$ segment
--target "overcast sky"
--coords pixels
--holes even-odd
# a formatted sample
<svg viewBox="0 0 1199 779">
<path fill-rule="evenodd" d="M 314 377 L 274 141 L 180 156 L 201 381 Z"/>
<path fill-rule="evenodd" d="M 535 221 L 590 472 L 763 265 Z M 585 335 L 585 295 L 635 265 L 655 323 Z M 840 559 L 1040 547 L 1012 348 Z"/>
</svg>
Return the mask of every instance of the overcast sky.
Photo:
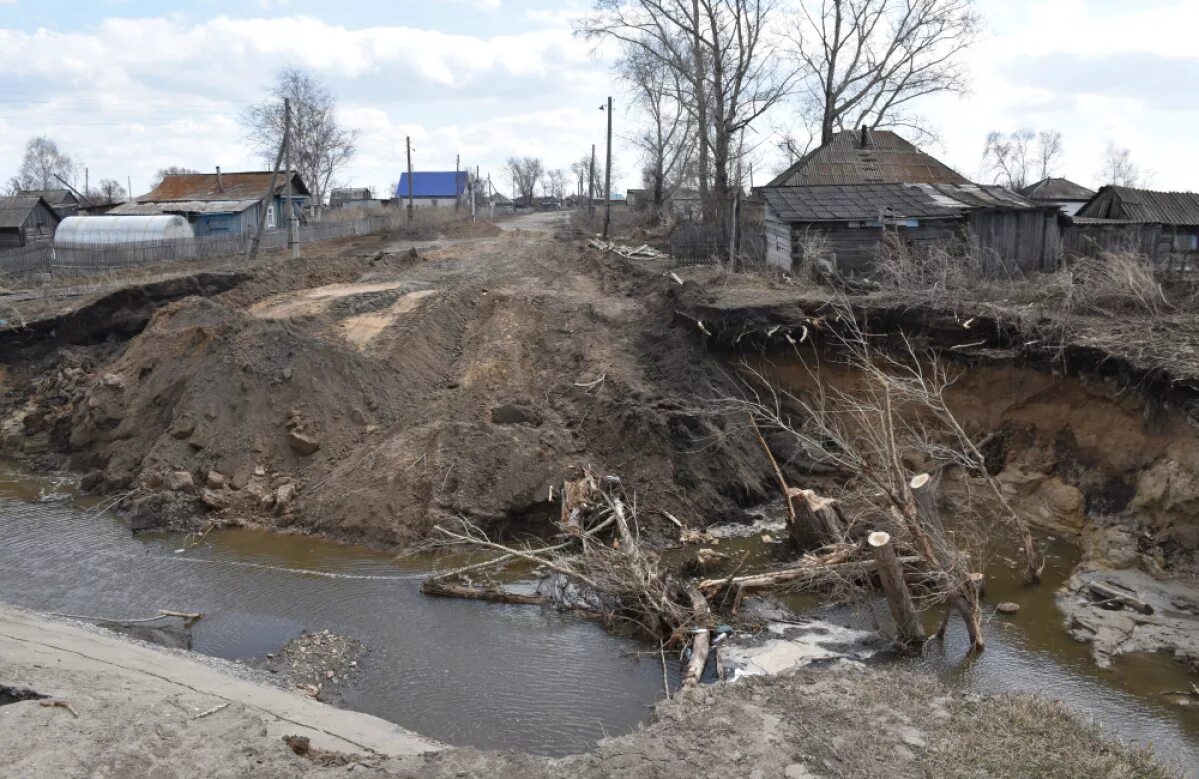
<svg viewBox="0 0 1199 779">
<path fill-rule="evenodd" d="M 453 169 L 456 154 L 508 186 L 502 163 L 509 155 L 539 155 L 549 167 L 566 168 L 603 139 L 604 114 L 597 109 L 610 91 L 621 97 L 605 54 L 570 34 L 571 17 L 591 4 L 583 0 L 401 0 L 333 3 L 310 0 L 205 0 L 185 3 L 137 0 L 0 0 L 0 181 L 15 174 L 26 140 L 46 134 L 90 169 L 91 181 L 131 178 L 135 193 L 145 193 L 156 170 L 169 165 L 230 170 L 262 167 L 244 142 L 238 116 L 244 106 L 262 97 L 276 68 L 292 63 L 314 70 L 339 96 L 342 123 L 360 131 L 359 154 L 339 178 L 383 193 L 404 168 L 404 136 L 412 136 L 417 169 Z M 1109 141 L 1130 149 L 1134 163 L 1151 172 L 1153 188 L 1199 190 L 1199 51 L 1194 43 L 1199 25 L 1199 0 L 978 0 L 987 27 L 983 39 L 969 54 L 971 94 L 932 99 L 919 106 L 941 138 L 928 150 L 970 178 L 979 178 L 983 140 L 989 130 L 1059 130 L 1067 152 L 1060 174 L 1093 186 Z M 780 112 L 760 127 L 756 183 L 783 166 L 770 135 L 787 120 Z M 637 158 L 620 142 L 616 152 L 619 187 L 636 186 Z M 617 109 L 617 134 L 636 118 Z"/>
</svg>

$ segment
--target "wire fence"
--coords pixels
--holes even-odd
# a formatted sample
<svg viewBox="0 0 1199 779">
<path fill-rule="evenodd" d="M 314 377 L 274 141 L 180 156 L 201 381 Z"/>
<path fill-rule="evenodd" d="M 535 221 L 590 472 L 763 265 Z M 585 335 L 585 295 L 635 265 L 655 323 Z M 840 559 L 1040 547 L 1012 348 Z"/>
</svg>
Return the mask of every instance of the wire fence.
<svg viewBox="0 0 1199 779">
<path fill-rule="evenodd" d="M 81 276 L 140 266 L 186 261 L 201 261 L 235 257 L 249 253 L 253 235 L 243 234 L 232 235 L 215 234 L 184 239 L 104 245 L 90 244 L 41 244 L 8 251 L 0 251 L 0 272 L 8 277 L 48 276 L 53 277 Z M 301 244 L 383 232 L 395 223 L 395 216 L 383 214 L 350 220 L 312 224 L 297 227 L 298 240 Z M 263 232 L 259 247 L 262 252 L 287 247 L 286 230 Z"/>
</svg>

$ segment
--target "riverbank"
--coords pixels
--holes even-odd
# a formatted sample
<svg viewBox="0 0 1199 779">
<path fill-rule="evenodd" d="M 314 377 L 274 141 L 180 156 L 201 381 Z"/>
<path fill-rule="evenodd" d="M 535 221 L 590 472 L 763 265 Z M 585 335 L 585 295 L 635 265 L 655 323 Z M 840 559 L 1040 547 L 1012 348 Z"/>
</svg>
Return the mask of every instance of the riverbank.
<svg viewBox="0 0 1199 779">
<path fill-rule="evenodd" d="M 122 639 L 110 633 L 3 606 L 0 610 L 0 686 L 32 692 L 41 697 L 0 706 L 0 752 L 6 756 L 0 775 L 16 777 L 95 776 L 283 776 L 296 769 L 282 748 L 283 736 L 304 736 L 317 748 L 382 756 L 409 755 L 445 747 L 371 715 L 334 708 L 259 681 L 238 666 L 191 653 L 172 652 Z M 56 700 L 64 706 L 43 705 Z"/>
<path fill-rule="evenodd" d="M 123 641 L 106 633 L 0 606 L 0 683 L 10 690 L 26 690 L 44 696 L 0 705 L 0 751 L 7 756 L 0 775 L 45 777 L 131 775 L 231 777 L 343 776 L 348 772 L 391 777 L 669 777 L 704 774 L 803 777 L 1107 776 L 1174 777 L 1144 753 L 1108 738 L 1059 704 L 1031 696 L 966 696 L 953 693 L 927 674 L 857 667 L 806 670 L 784 678 L 758 678 L 696 689 L 657 706 L 651 722 L 635 733 L 601 742 L 593 753 L 555 759 L 510 752 L 451 749 L 364 714 L 340 710 L 236 675 L 235 666 Z"/>
</svg>

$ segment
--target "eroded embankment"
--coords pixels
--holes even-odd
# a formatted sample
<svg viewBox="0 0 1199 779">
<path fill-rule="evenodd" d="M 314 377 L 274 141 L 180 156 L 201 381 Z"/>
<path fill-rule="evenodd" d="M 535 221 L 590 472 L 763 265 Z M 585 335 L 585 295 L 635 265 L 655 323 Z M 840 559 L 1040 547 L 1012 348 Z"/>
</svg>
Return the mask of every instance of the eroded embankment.
<svg viewBox="0 0 1199 779">
<path fill-rule="evenodd" d="M 638 495 L 694 524 L 728 518 L 765 499 L 771 484 L 769 465 L 751 437 L 689 408 L 682 400 L 719 376 L 718 363 L 671 323 L 669 301 L 596 258 L 547 236 L 505 239 L 377 256 L 366 263 L 355 258 L 336 274 L 311 262 L 273 264 L 224 296 L 179 301 L 158 309 L 144 331 L 122 345 L 76 358 L 13 366 L 23 380 L 9 384 L 6 438 L 10 450 L 68 462 L 95 492 L 127 494 L 123 504 L 135 527 L 188 523 L 196 517 L 299 528 L 372 543 L 404 544 L 424 536 L 434 524 L 465 516 L 486 524 L 528 517 L 556 508 L 554 489 L 584 465 L 622 476 Z"/>
</svg>

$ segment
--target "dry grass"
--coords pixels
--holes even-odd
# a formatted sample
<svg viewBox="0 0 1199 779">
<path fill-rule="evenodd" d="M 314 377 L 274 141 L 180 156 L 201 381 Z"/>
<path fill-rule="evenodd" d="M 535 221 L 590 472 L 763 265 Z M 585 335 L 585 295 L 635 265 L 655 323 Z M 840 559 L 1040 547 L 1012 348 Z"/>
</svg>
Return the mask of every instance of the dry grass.
<svg viewBox="0 0 1199 779">
<path fill-rule="evenodd" d="M 1144 748 L 1127 745 L 1101 733 L 1098 727 L 1082 718 L 1062 702 L 1032 695 L 998 695 L 977 701 L 959 701 L 954 705 L 951 718 L 942 725 L 919 762 L 920 775 L 930 779 L 948 777 L 1037 777 L 1129 779 L 1164 779 L 1180 775 L 1163 766 Z"/>
</svg>

